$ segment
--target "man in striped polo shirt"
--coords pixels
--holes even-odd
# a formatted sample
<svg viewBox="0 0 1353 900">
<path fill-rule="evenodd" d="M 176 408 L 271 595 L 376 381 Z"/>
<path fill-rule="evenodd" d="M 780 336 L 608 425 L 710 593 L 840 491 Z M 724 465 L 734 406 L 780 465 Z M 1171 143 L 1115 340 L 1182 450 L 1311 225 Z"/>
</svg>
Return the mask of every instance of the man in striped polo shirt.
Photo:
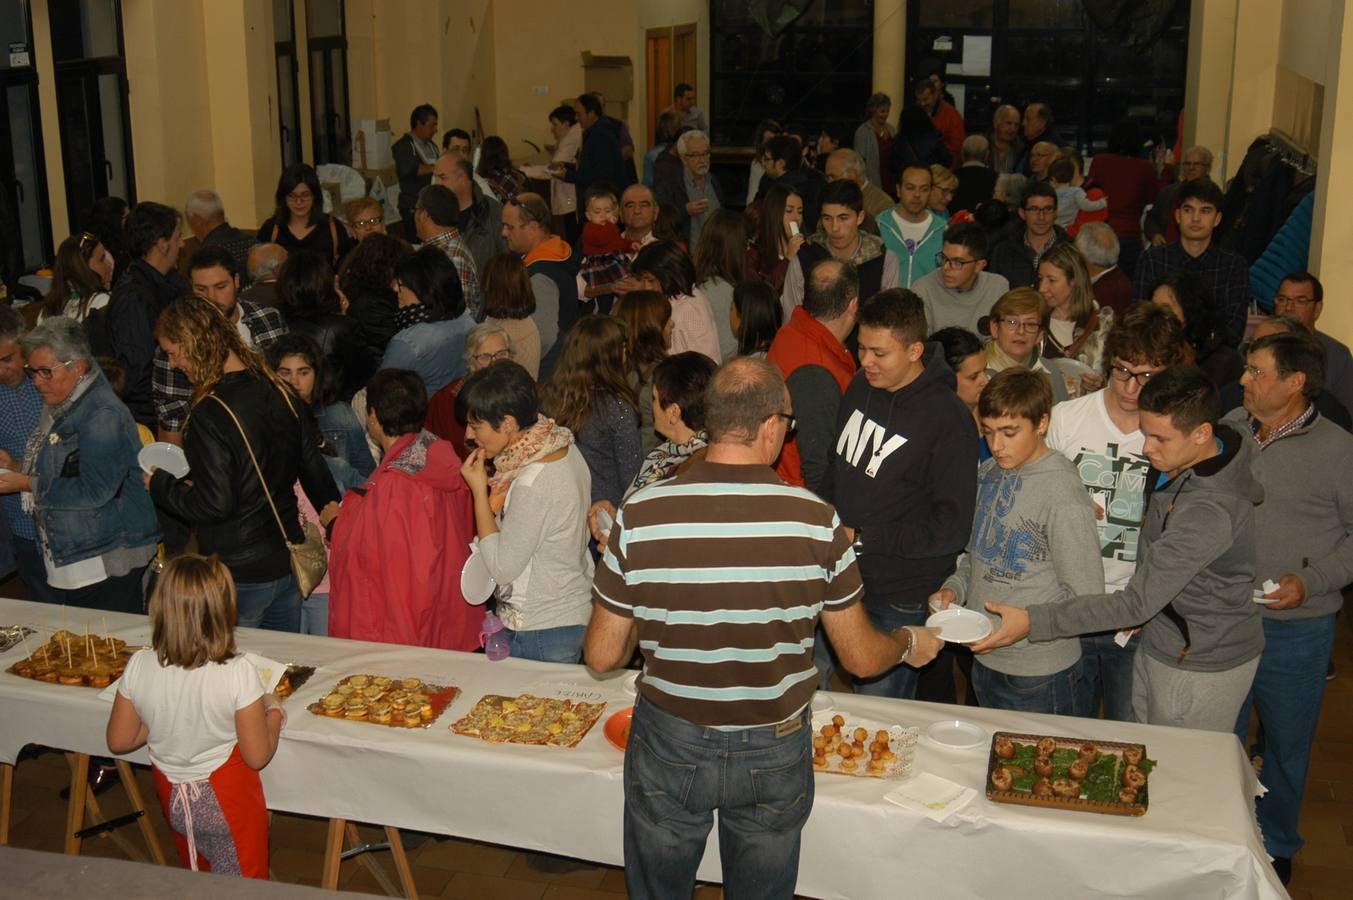
<svg viewBox="0 0 1353 900">
<path fill-rule="evenodd" d="M 716 808 L 727 897 L 790 898 L 796 883 L 801 829 L 813 805 L 813 780 L 809 702 L 818 680 L 812 654 L 818 615 L 845 668 L 863 677 L 888 670 L 901 660 L 918 667 L 932 660 L 943 643 L 928 629 L 913 626 L 886 634 L 873 629 L 860 601 L 862 586 L 849 536 L 831 506 L 804 489 L 784 484 L 771 468 L 794 424 L 788 391 L 778 370 L 763 361 L 741 357 L 719 369 L 706 392 L 707 456 L 674 478 L 639 491 L 619 510 L 594 581 L 594 608 L 585 643 L 585 662 L 598 672 L 624 665 L 637 645 L 645 658 L 625 761 L 625 856 L 627 885 L 631 898 L 690 898 Z"/>
</svg>

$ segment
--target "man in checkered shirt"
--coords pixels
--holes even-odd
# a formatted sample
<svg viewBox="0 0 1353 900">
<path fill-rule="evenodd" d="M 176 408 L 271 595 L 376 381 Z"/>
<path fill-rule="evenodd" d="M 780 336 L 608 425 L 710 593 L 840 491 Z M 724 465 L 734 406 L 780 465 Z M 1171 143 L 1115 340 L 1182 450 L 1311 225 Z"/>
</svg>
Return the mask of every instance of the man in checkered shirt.
<svg viewBox="0 0 1353 900">
<path fill-rule="evenodd" d="M 1210 298 L 1228 345 L 1235 347 L 1240 344 L 1245 328 L 1250 298 L 1249 265 L 1242 255 L 1218 246 L 1214 240 L 1214 231 L 1221 224 L 1223 195 L 1220 188 L 1207 177 L 1182 184 L 1177 192 L 1178 206 L 1174 214 L 1180 230 L 1180 240 L 1148 249 L 1138 258 L 1133 287 L 1133 299 L 1149 300 L 1155 287 L 1164 277 L 1179 272 L 1195 278 Z"/>
<path fill-rule="evenodd" d="M 208 245 L 196 252 L 190 260 L 190 280 L 194 294 L 215 306 L 232 323 L 246 344 L 260 351 L 278 337 L 288 332 L 288 327 L 276 309 L 238 299 L 240 284 L 230 252 L 222 246 Z M 170 366 L 164 350 L 157 347 L 154 353 L 152 380 L 152 394 L 155 407 L 160 439 L 180 443 L 179 435 L 187 418 L 193 394 L 193 386 L 186 375 Z"/>
</svg>

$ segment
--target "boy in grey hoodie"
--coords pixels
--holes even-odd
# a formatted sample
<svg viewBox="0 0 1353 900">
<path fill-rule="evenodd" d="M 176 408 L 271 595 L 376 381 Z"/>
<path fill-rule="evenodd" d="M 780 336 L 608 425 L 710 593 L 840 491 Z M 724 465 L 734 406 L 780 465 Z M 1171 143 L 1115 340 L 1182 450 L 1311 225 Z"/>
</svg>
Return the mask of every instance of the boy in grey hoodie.
<svg viewBox="0 0 1353 900">
<path fill-rule="evenodd" d="M 1138 566 L 1124 590 L 1078 597 L 1066 602 L 1020 607 L 990 602 L 986 609 L 1003 616 L 999 631 L 972 648 L 980 655 L 1023 639 L 1040 642 L 1146 621 L 1134 663 L 1133 712 L 1139 722 L 1231 732 L 1257 668 L 1264 641 L 1258 608 L 1252 598 L 1255 570 L 1255 506 L 1263 500 L 1263 489 L 1255 474 L 1258 458 L 1253 442 L 1219 421 L 1220 403 L 1215 385 L 1195 366 L 1173 366 L 1151 379 L 1138 396 L 1145 452 L 1152 465 L 1147 477 L 1148 505 L 1140 536 Z"/>
<path fill-rule="evenodd" d="M 1103 578 L 1093 506 L 1072 463 L 1045 445 L 1052 403 L 1052 389 L 1045 375 L 1023 368 L 1011 368 L 997 374 L 980 394 L 978 415 L 993 456 L 979 467 L 977 506 L 970 541 L 953 574 L 930 599 L 933 606 L 943 608 L 955 602 L 978 609 L 996 600 L 1019 607 L 1046 602 L 1056 604 L 1082 593 L 1103 591 Z M 1090 715 L 1080 683 L 1080 643 L 1073 637 L 1034 644 L 1024 640 L 976 659 L 972 672 L 973 687 L 982 706 L 1022 711 L 1069 715 Z"/>
</svg>

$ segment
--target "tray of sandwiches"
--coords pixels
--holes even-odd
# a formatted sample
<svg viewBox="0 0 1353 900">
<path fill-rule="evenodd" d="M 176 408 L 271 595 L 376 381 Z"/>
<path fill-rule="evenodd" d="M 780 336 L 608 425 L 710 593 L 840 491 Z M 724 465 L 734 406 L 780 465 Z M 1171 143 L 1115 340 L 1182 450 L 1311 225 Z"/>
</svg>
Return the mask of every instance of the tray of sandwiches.
<svg viewBox="0 0 1353 900">
<path fill-rule="evenodd" d="M 1146 757 L 1145 745 L 997 731 L 992 738 L 987 777 L 987 798 L 997 802 L 1127 816 L 1144 816 L 1148 807 L 1148 777 L 1158 763 Z"/>
<path fill-rule="evenodd" d="M 334 689 L 306 708 L 313 714 L 326 717 L 364 722 L 391 727 L 413 728 L 430 726 L 459 693 L 459 688 L 428 683 L 416 678 L 398 678 L 375 674 L 358 674 L 345 677 L 336 684 Z"/>
<path fill-rule="evenodd" d="M 74 633 L 61 628 L 29 655 L 10 666 L 8 671 L 21 677 L 69 686 L 105 688 L 122 675 L 128 659 L 139 649 L 116 637 Z M 21 637 L 21 642 L 28 648 L 27 638 Z"/>
</svg>

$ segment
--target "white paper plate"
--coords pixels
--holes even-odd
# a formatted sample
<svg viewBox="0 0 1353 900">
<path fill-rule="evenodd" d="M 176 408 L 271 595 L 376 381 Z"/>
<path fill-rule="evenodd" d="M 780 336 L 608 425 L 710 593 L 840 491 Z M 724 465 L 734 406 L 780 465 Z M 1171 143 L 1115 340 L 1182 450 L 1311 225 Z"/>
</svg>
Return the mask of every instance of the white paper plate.
<svg viewBox="0 0 1353 900">
<path fill-rule="evenodd" d="M 974 643 L 991 635 L 993 628 L 991 620 L 984 614 L 963 608 L 952 606 L 931 615 L 926 621 L 926 627 L 939 629 L 939 636 L 947 642 L 965 644 Z"/>
<path fill-rule="evenodd" d="M 945 720 L 934 723 L 924 730 L 924 735 L 929 741 L 948 748 L 962 750 L 971 749 L 984 745 L 991 737 L 985 730 L 973 724 L 959 720 Z"/>
<path fill-rule="evenodd" d="M 1255 590 L 1253 593 L 1253 602 L 1257 604 L 1266 605 L 1270 605 L 1279 602 L 1279 598 L 1274 598 L 1270 599 L 1265 596 L 1266 591 L 1260 590 Z"/>
<path fill-rule="evenodd" d="M 145 473 L 150 473 L 152 468 L 164 470 L 176 478 L 183 478 L 189 473 L 190 468 L 182 447 L 166 442 L 154 442 L 142 448 L 138 454 L 138 463 Z"/>
<path fill-rule="evenodd" d="M 466 602 L 475 605 L 484 604 L 492 595 L 495 588 L 495 583 L 481 554 L 475 548 L 462 569 L 461 580 L 462 593 Z"/>
</svg>

